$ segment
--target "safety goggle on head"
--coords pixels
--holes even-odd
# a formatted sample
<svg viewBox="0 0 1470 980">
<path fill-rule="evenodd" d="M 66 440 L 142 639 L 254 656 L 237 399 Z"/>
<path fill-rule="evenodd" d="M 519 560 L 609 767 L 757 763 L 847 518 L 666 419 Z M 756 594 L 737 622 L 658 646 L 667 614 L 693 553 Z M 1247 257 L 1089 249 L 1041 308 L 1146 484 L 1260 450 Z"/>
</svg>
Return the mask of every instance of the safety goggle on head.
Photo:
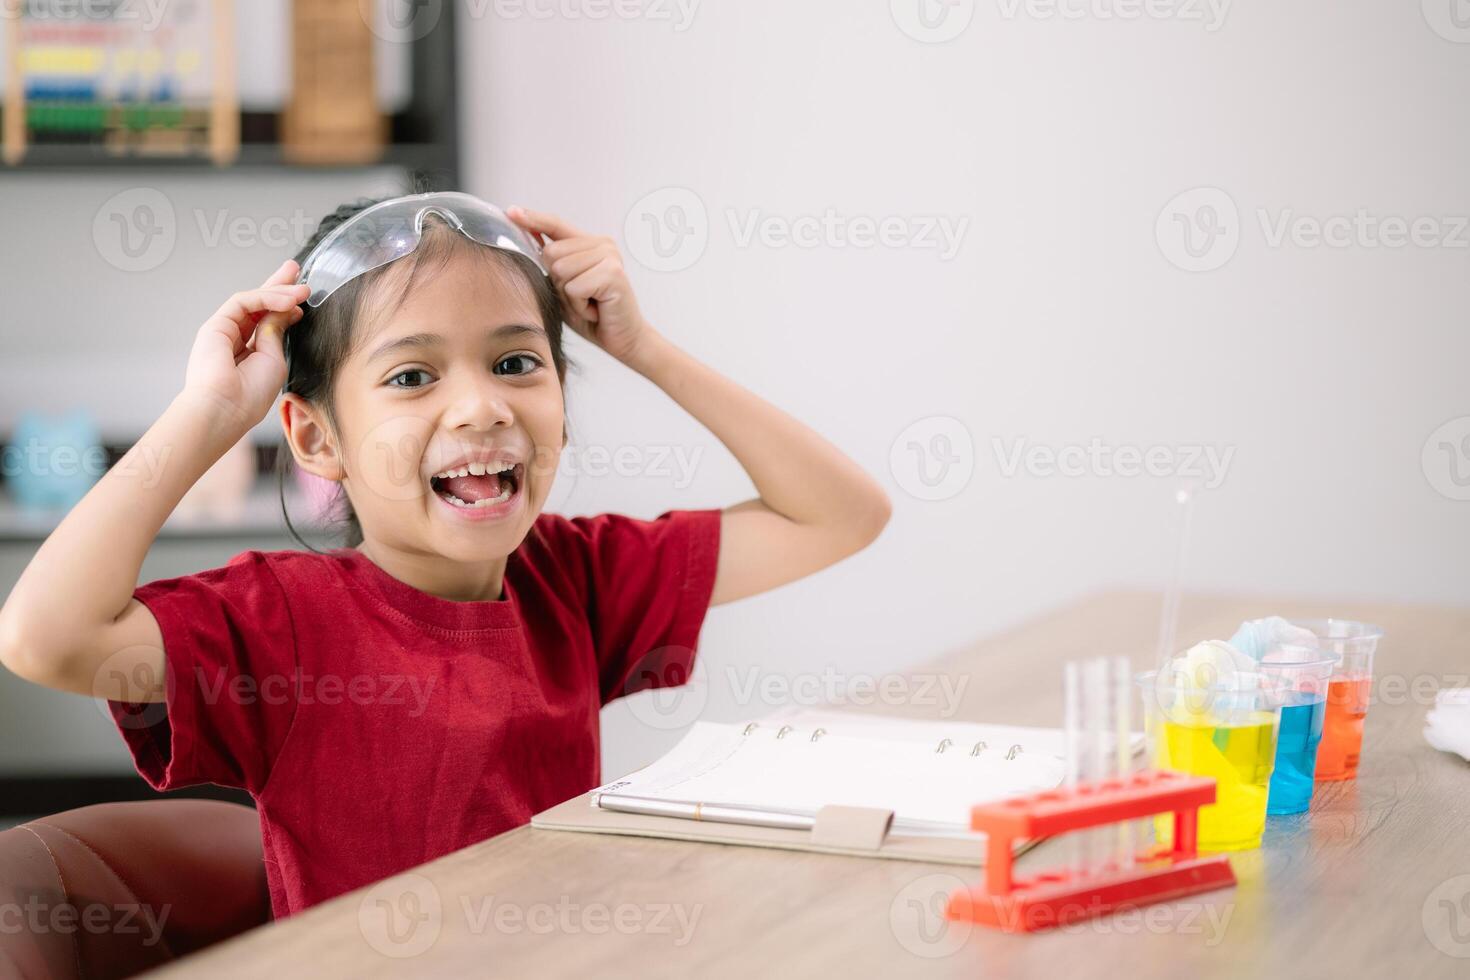
<svg viewBox="0 0 1470 980">
<path fill-rule="evenodd" d="M 316 309 L 347 282 L 415 252 L 421 242 L 425 220 L 431 213 L 443 219 L 448 225 L 479 244 L 520 254 L 531 260 L 543 275 L 548 275 L 538 244 L 497 207 L 470 194 L 455 192 L 436 192 L 400 197 L 374 204 L 343 222 L 318 243 L 303 263 L 297 282 L 311 287 L 307 305 Z"/>
</svg>

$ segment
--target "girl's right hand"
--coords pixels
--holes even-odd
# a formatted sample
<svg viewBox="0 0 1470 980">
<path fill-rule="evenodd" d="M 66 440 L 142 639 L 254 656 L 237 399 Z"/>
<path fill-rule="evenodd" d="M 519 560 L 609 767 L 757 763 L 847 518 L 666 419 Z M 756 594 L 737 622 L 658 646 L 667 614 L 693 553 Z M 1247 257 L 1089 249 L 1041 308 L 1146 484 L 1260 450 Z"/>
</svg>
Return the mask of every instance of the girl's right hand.
<svg viewBox="0 0 1470 980">
<path fill-rule="evenodd" d="M 234 294 L 200 327 L 189 358 L 183 394 L 212 402 L 244 431 L 258 423 L 266 415 L 285 381 L 287 368 L 282 343 L 283 332 L 305 315 L 300 305 L 309 296 L 309 286 L 294 283 L 300 269 L 294 260 L 287 260 L 260 288 Z"/>
</svg>

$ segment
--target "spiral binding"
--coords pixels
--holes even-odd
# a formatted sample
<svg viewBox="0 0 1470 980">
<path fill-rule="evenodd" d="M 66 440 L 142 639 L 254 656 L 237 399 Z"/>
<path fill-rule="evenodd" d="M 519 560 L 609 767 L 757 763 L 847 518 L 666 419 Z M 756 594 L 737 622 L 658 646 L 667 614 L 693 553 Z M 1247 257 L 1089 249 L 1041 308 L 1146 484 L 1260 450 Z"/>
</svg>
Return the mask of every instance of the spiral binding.
<svg viewBox="0 0 1470 980">
<path fill-rule="evenodd" d="M 1016 743 L 1010 746 L 1004 757 L 1005 761 L 1014 761 L 1024 750 L 1022 744 Z M 988 743 L 984 740 L 978 740 L 968 754 L 972 757 L 980 757 L 988 748 Z M 935 754 L 942 754 L 955 743 L 950 739 L 945 737 L 936 745 Z M 793 726 L 783 724 L 774 737 L 779 741 L 795 730 Z M 750 722 L 743 727 L 742 735 L 747 736 L 760 727 L 759 722 Z M 825 728 L 817 727 L 808 741 L 815 742 L 828 732 Z"/>
</svg>

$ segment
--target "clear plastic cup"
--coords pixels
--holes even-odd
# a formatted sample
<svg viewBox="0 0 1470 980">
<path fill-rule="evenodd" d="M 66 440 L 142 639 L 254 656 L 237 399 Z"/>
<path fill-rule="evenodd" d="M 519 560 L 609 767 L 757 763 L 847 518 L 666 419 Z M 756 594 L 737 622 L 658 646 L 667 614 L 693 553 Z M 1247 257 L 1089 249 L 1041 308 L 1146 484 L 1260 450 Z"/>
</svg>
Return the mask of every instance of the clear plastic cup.
<svg viewBox="0 0 1470 980">
<path fill-rule="evenodd" d="M 1309 630 L 1316 636 L 1320 649 L 1336 657 L 1338 662 L 1329 683 L 1322 739 L 1317 758 L 1316 780 L 1348 780 L 1356 777 L 1361 751 L 1364 724 L 1370 697 L 1376 649 L 1383 632 L 1379 627 L 1354 621 L 1326 619 L 1322 620 L 1293 620 L 1293 625 Z"/>
<path fill-rule="evenodd" d="M 1208 684 L 1169 671 L 1149 671 L 1135 680 L 1144 701 L 1144 720 L 1153 766 L 1216 779 L 1216 802 L 1199 810 L 1198 847 L 1206 851 L 1244 850 L 1259 847 L 1264 830 L 1269 787 L 1275 761 L 1282 692 L 1281 679 L 1262 672 L 1235 672 Z M 1170 814 L 1155 820 L 1155 832 L 1161 844 L 1172 845 L 1173 828 Z"/>
<path fill-rule="evenodd" d="M 1278 679 L 1281 707 L 1275 759 L 1267 806 L 1268 816 L 1306 812 L 1310 807 L 1319 748 L 1323 736 L 1329 683 L 1338 661 L 1335 656 L 1318 648 L 1283 644 L 1269 649 L 1260 662 L 1260 671 Z"/>
</svg>

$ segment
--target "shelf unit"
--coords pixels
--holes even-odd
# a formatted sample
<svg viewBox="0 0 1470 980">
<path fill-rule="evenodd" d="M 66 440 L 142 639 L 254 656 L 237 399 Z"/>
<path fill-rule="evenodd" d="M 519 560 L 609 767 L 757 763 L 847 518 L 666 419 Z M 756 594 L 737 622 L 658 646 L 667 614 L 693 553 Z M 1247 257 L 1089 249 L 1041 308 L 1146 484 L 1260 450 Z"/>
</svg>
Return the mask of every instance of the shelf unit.
<svg viewBox="0 0 1470 980">
<path fill-rule="evenodd" d="M 279 140 L 280 114 L 269 112 L 241 112 L 240 151 L 236 161 L 221 167 L 203 156 L 119 156 L 94 143 L 51 143 L 29 146 L 23 159 L 15 165 L 0 162 L 0 176 L 65 172 L 151 169 L 171 172 L 224 174 L 239 170 L 257 174 L 270 171 L 309 173 L 359 171 L 396 167 L 421 173 L 434 189 L 458 189 L 460 179 L 455 4 L 445 3 L 434 28 L 410 43 L 410 97 L 407 106 L 390 117 L 390 140 L 381 159 L 365 164 L 313 166 L 285 162 Z"/>
<path fill-rule="evenodd" d="M 159 532 L 159 540 L 188 539 L 243 540 L 284 537 L 288 534 L 281 511 L 281 504 L 273 478 L 261 478 L 249 496 L 227 514 L 201 513 L 180 513 L 171 516 Z M 20 507 L 0 492 L 0 545 L 29 544 L 38 545 L 48 537 L 65 516 L 66 510 L 33 510 Z M 326 531 L 302 515 L 308 507 L 298 495 L 288 490 L 286 497 L 287 505 L 298 531 L 309 538 L 326 537 Z"/>
</svg>

